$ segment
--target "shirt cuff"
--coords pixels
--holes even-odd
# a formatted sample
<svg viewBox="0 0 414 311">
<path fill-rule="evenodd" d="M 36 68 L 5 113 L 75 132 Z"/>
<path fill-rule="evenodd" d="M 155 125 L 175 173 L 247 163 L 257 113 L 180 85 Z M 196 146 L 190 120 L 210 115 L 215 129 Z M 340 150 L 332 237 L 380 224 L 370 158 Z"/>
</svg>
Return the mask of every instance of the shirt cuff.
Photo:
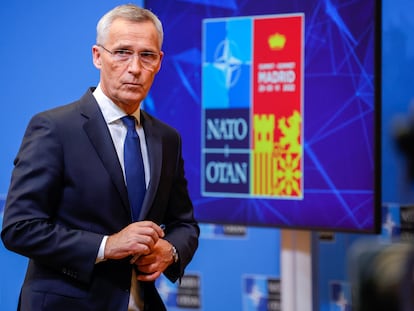
<svg viewBox="0 0 414 311">
<path fill-rule="evenodd" d="M 97 256 L 95 263 L 99 263 L 100 262 L 105 261 L 104 254 L 106 243 L 108 236 L 104 236 L 101 242 Z"/>
</svg>

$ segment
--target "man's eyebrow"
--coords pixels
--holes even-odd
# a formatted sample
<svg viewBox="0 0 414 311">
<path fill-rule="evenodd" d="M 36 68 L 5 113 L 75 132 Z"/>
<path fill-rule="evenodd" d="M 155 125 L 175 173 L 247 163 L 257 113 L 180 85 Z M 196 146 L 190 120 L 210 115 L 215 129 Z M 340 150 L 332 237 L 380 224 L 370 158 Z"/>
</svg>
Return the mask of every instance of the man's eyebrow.
<svg viewBox="0 0 414 311">
<path fill-rule="evenodd" d="M 132 46 L 127 44 L 116 44 L 114 48 L 116 50 L 133 50 Z"/>
<path fill-rule="evenodd" d="M 155 48 L 151 47 L 141 47 L 141 48 L 137 50 L 130 44 L 120 42 L 122 43 L 119 43 L 115 44 L 113 50 L 128 50 L 142 52 L 149 52 L 156 53 L 160 52 Z"/>
</svg>

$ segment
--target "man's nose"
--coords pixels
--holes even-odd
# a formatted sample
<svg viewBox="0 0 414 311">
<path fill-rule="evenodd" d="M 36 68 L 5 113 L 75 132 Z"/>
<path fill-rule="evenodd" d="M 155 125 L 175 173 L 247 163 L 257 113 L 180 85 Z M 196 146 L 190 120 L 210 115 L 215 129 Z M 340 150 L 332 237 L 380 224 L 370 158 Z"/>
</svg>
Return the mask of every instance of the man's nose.
<svg viewBox="0 0 414 311">
<path fill-rule="evenodd" d="M 128 65 L 129 71 L 133 72 L 137 72 L 141 70 L 142 69 L 142 65 L 140 60 L 140 56 L 137 54 L 133 54 L 131 57 L 131 58 Z"/>
</svg>

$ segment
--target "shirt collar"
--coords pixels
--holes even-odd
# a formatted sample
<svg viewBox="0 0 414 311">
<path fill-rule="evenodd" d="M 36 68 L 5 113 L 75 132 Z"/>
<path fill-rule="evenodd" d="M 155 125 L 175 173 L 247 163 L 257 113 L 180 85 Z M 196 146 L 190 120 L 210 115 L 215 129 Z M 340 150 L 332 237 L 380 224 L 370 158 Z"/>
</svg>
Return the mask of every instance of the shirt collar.
<svg viewBox="0 0 414 311">
<path fill-rule="evenodd" d="M 108 97 L 104 94 L 99 83 L 93 93 L 96 100 L 106 122 L 109 124 L 113 123 L 119 120 L 127 114 Z M 138 109 L 131 115 L 135 117 L 140 125 L 140 109 Z"/>
</svg>

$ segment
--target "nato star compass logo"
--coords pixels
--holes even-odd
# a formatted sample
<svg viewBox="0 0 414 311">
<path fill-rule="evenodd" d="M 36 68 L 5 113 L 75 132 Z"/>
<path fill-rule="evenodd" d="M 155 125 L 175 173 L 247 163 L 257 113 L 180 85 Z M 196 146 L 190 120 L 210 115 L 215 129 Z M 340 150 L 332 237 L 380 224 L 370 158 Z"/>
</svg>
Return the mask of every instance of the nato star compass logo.
<svg viewBox="0 0 414 311">
<path fill-rule="evenodd" d="M 224 85 L 227 89 L 232 87 L 238 82 L 241 72 L 241 67 L 242 61 L 235 55 L 239 54 L 238 52 L 238 47 L 236 43 L 227 39 L 225 39 L 217 46 L 214 57 L 214 61 L 213 66 L 219 70 L 219 72 L 223 74 L 224 80 Z"/>
</svg>

